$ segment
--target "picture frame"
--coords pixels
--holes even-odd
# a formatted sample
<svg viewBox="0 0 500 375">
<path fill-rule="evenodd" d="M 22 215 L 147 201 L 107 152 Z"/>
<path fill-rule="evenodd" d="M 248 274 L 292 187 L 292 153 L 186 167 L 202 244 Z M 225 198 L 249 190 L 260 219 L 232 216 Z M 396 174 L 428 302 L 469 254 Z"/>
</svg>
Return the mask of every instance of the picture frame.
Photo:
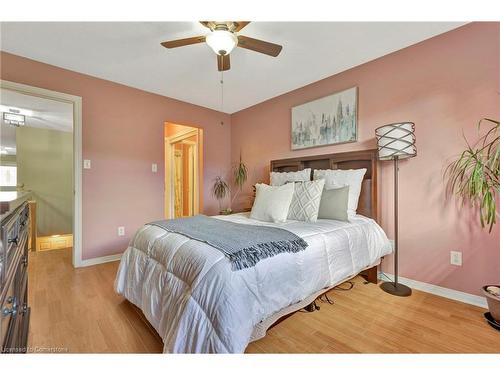
<svg viewBox="0 0 500 375">
<path fill-rule="evenodd" d="M 291 150 L 297 150 L 345 143 L 356 142 L 358 137 L 358 88 L 355 86 L 309 102 L 291 108 Z"/>
</svg>

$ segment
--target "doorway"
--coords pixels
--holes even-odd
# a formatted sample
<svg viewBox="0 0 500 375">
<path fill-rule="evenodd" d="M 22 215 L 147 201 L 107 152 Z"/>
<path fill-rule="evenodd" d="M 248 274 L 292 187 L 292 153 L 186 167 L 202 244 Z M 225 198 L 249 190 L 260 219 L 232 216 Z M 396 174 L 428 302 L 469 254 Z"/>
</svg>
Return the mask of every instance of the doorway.
<svg viewBox="0 0 500 375">
<path fill-rule="evenodd" d="M 25 94 L 16 91 L 0 88 L 0 111 L 2 115 L 0 123 L 1 136 L 0 149 L 0 171 L 2 175 L 8 172 L 9 184 L 1 183 L 0 190 L 23 192 L 29 193 L 28 204 L 30 208 L 31 224 L 29 247 L 33 251 L 42 251 L 73 248 L 73 108 L 72 104 Z M 15 115 L 16 121 L 8 121 Z"/>
<path fill-rule="evenodd" d="M 44 196 L 40 196 L 39 201 L 44 205 L 44 212 L 52 212 L 52 216 L 48 215 L 41 218 L 48 224 L 42 230 L 49 235 L 39 237 L 47 237 L 45 246 L 56 246 L 66 247 L 72 245 L 71 255 L 73 266 L 78 267 L 85 266 L 87 261 L 82 261 L 82 245 L 81 235 L 82 231 L 81 214 L 82 203 L 81 198 L 82 183 L 81 179 L 82 173 L 81 161 L 82 157 L 81 147 L 82 99 L 76 96 L 36 87 L 3 80 L 0 80 L 0 88 L 16 96 L 21 95 L 31 98 L 34 102 L 51 101 L 55 107 L 69 106 L 66 121 L 71 123 L 72 130 L 67 142 L 67 134 L 54 133 L 54 118 L 44 119 L 44 116 L 32 116 L 32 121 L 37 120 L 41 129 L 34 129 L 39 132 L 46 130 L 51 133 L 47 138 L 48 143 L 52 142 L 59 143 L 63 137 L 67 148 L 63 160 L 70 162 L 64 166 L 69 172 L 70 177 L 64 180 L 69 183 L 69 189 L 64 188 L 64 192 L 69 191 L 69 195 L 65 193 L 65 199 L 57 199 L 65 202 L 64 208 L 54 209 L 53 203 Z M 30 159 L 30 154 L 38 151 L 32 147 L 41 147 L 42 141 L 30 142 L 28 137 L 32 134 L 21 134 L 24 140 L 20 147 L 19 164 L 20 168 L 18 178 L 20 185 L 13 188 L 40 190 L 39 182 L 47 179 L 47 174 L 41 173 L 41 178 L 33 181 L 33 175 L 29 167 L 33 167 L 33 163 L 26 161 Z M 69 227 L 62 226 L 54 227 L 49 226 L 58 221 L 61 222 L 70 223 Z M 30 119 L 30 115 L 36 114 L 27 112 L 26 117 L 26 124 Z M 42 163 L 46 166 L 51 165 L 53 159 L 52 154 L 50 163 Z M 26 128 L 20 132 L 27 132 L 30 130 Z M 36 226 L 43 225 L 40 220 Z M 53 147 L 48 149 L 52 151 L 57 149 Z M 59 127 L 65 127 L 60 122 Z M 29 159 L 22 160 L 24 156 Z M 48 198 L 53 198 L 49 193 Z M 67 219 L 60 220 L 63 216 Z M 21 169 L 25 170 L 25 174 Z"/>
<path fill-rule="evenodd" d="M 200 194 L 200 183 L 202 180 L 202 140 L 203 134 L 202 130 L 194 127 L 176 124 L 167 122 L 165 125 L 165 217 L 169 219 L 185 217 L 196 215 L 200 212 L 201 199 Z"/>
</svg>

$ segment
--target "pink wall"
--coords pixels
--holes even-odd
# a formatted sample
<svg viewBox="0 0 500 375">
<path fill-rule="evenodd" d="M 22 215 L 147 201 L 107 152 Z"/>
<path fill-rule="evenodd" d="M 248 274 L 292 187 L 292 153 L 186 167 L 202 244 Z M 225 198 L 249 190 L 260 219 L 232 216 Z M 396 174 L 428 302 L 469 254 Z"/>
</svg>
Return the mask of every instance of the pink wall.
<svg viewBox="0 0 500 375">
<path fill-rule="evenodd" d="M 217 203 L 210 195 L 210 185 L 217 174 L 226 173 L 230 166 L 230 116 L 208 109 L 60 68 L 6 53 L 1 52 L 1 79 L 7 80 L 66 93 L 82 97 L 83 121 L 83 158 L 92 160 L 92 170 L 83 170 L 83 258 L 88 259 L 117 253 L 124 250 L 135 230 L 146 222 L 164 217 L 164 122 L 168 121 L 204 128 L 204 211 L 209 215 L 217 212 Z M 126 226 L 126 237 L 117 237 L 117 226 Z M 151 173 L 151 163 L 158 163 L 158 174 Z M 221 116 L 226 125 L 220 126 Z"/>
<path fill-rule="evenodd" d="M 400 163 L 400 270 L 402 276 L 466 292 L 478 294 L 481 286 L 487 283 L 500 283 L 500 224 L 491 235 L 479 228 L 476 217 L 467 209 L 460 210 L 454 201 L 446 201 L 442 174 L 448 160 L 461 152 L 464 146 L 462 131 L 473 140 L 476 135 L 476 123 L 482 117 L 500 118 L 500 23 L 475 23 L 463 27 L 272 99 L 232 115 L 231 145 L 232 161 L 236 162 L 241 152 L 250 174 L 247 195 L 253 182 L 268 181 L 269 161 L 280 158 L 375 148 L 374 129 L 383 124 L 400 121 L 412 121 L 416 123 L 418 157 Z M 353 86 L 359 87 L 359 142 L 298 151 L 290 151 L 291 107 Z M 393 193 L 392 164 L 380 163 L 380 223 L 393 239 Z M 448 264 L 451 250 L 463 251 L 463 267 Z M 385 259 L 383 269 L 392 271 L 392 259 Z"/>
</svg>

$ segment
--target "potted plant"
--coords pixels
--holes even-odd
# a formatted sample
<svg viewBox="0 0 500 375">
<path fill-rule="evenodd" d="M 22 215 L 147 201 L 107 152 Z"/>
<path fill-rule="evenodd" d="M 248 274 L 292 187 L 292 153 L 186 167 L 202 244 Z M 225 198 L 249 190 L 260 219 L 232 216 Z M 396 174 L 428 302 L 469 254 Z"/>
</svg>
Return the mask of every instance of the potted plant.
<svg viewBox="0 0 500 375">
<path fill-rule="evenodd" d="M 219 213 L 224 215 L 226 211 L 227 213 L 227 209 L 223 210 L 222 209 L 222 202 L 228 194 L 229 194 L 230 190 L 229 186 L 223 178 L 219 176 L 217 176 L 215 180 L 214 184 L 212 188 L 212 195 L 218 200 L 219 208 Z"/>
<path fill-rule="evenodd" d="M 229 207 L 225 209 L 222 209 L 222 202 L 227 195 L 231 193 L 231 189 L 229 185 L 221 176 L 217 176 L 212 189 L 212 193 L 214 197 L 218 199 L 219 205 L 219 213 L 223 215 L 228 215 L 234 213 L 231 207 L 233 203 L 238 195 L 242 190 L 243 186 L 247 179 L 247 168 L 245 164 L 244 164 L 240 155 L 239 163 L 234 167 L 233 172 L 234 184 L 237 188 L 236 192 L 232 196 Z"/>
<path fill-rule="evenodd" d="M 244 185 L 247 180 L 248 174 L 246 165 L 243 163 L 242 158 L 240 153 L 239 163 L 234 167 L 233 172 L 234 184 L 237 188 L 236 193 L 232 196 L 231 203 L 231 207 L 234 202 L 236 198 L 242 190 L 242 189 Z"/>
<path fill-rule="evenodd" d="M 479 121 L 478 130 L 480 130 L 483 123 L 487 123 L 489 127 L 484 135 L 480 137 L 476 143 L 472 145 L 465 139 L 467 147 L 456 160 L 447 167 L 445 174 L 448 178 L 448 192 L 457 196 L 461 199 L 462 203 L 469 202 L 478 209 L 478 214 L 482 228 L 488 227 L 490 234 L 496 222 L 496 218 L 500 215 L 497 209 L 496 201 L 500 193 L 500 121 L 484 118 Z M 496 285 L 483 286 L 483 291 L 487 299 L 490 314 L 500 327 L 500 287 Z"/>
</svg>

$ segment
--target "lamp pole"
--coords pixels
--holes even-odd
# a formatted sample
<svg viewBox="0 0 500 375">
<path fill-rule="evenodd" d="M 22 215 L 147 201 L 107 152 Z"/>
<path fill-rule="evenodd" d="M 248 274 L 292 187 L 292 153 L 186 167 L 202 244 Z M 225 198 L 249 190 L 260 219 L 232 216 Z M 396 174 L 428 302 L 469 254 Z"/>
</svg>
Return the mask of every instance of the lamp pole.
<svg viewBox="0 0 500 375">
<path fill-rule="evenodd" d="M 417 151 L 415 144 L 415 124 L 412 122 L 401 122 L 384 125 L 375 129 L 377 141 L 379 160 L 393 160 L 394 164 L 394 261 L 394 281 L 383 282 L 380 286 L 381 289 L 390 294 L 398 296 L 410 296 L 413 292 L 408 286 L 399 283 L 399 244 L 398 195 L 399 189 L 398 185 L 399 159 L 404 159 L 416 156 Z"/>
<path fill-rule="evenodd" d="M 398 231 L 399 233 L 398 224 L 398 183 L 399 161 L 399 156 L 395 154 L 394 159 L 394 232 L 394 282 L 385 282 L 380 285 L 381 289 L 390 294 L 398 296 L 409 296 L 413 293 L 411 289 L 405 285 L 398 283 L 398 255 L 399 251 L 398 244 Z"/>
<path fill-rule="evenodd" d="M 395 244 L 394 265 L 394 288 L 397 289 L 398 287 L 398 178 L 399 166 L 398 162 L 400 158 L 396 155 L 394 158 L 394 217 Z"/>
</svg>

